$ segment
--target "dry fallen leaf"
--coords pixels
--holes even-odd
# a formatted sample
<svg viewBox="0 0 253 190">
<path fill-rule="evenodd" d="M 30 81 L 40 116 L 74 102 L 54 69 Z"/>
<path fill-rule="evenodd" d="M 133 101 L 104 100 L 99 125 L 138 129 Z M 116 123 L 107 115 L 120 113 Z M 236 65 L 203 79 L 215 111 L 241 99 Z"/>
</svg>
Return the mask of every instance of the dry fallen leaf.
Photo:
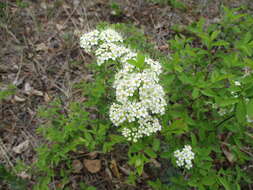
<svg viewBox="0 0 253 190">
<path fill-rule="evenodd" d="M 46 103 L 50 102 L 51 99 L 49 95 L 47 94 L 49 93 L 44 93 L 44 100 Z"/>
<path fill-rule="evenodd" d="M 13 151 L 18 154 L 20 154 L 26 150 L 29 146 L 29 140 L 27 140 L 21 143 L 17 146 L 13 148 Z"/>
<path fill-rule="evenodd" d="M 44 93 L 41 91 L 34 89 L 29 82 L 26 82 L 24 88 L 24 93 L 28 95 L 43 96 L 44 96 Z"/>
<path fill-rule="evenodd" d="M 40 7 L 46 10 L 47 8 L 47 4 L 44 2 L 43 1 L 40 5 Z"/>
<path fill-rule="evenodd" d="M 17 176 L 23 179 L 31 179 L 31 175 L 25 172 L 25 171 L 21 171 L 23 172 L 17 174 Z"/>
<path fill-rule="evenodd" d="M 36 51 L 47 51 L 48 49 L 48 47 L 44 44 L 46 43 L 41 43 L 37 45 L 36 46 Z"/>
<path fill-rule="evenodd" d="M 90 159 L 95 159 L 97 156 L 99 152 L 98 151 L 95 151 L 87 153 L 87 157 L 88 155 Z"/>
<path fill-rule="evenodd" d="M 15 95 L 14 98 L 15 102 L 23 102 L 27 99 L 23 98 L 19 97 L 20 96 Z"/>
<path fill-rule="evenodd" d="M 168 50 L 169 46 L 167 45 L 162 45 L 158 47 L 160 50 Z"/>
<path fill-rule="evenodd" d="M 120 171 L 126 175 L 130 175 L 131 174 L 131 170 L 124 167 L 119 166 L 119 169 L 122 170 Z"/>
<path fill-rule="evenodd" d="M 151 161 L 154 165 L 155 167 L 160 168 L 161 168 L 161 164 L 156 160 L 152 158 Z"/>
<path fill-rule="evenodd" d="M 74 160 L 72 163 L 73 172 L 76 173 L 80 173 L 83 167 L 83 163 L 82 165 L 81 161 L 77 160 Z"/>
<path fill-rule="evenodd" d="M 30 95 L 33 88 L 32 87 L 30 84 L 31 83 L 26 82 L 24 86 L 24 93 L 28 95 Z"/>
<path fill-rule="evenodd" d="M 65 26 L 61 24 L 56 24 L 56 28 L 60 31 L 66 28 L 65 27 Z"/>
<path fill-rule="evenodd" d="M 234 163 L 235 159 L 235 157 L 234 156 L 228 148 L 228 147 L 223 144 L 221 146 L 222 150 L 228 161 L 232 164 Z"/>
<path fill-rule="evenodd" d="M 44 96 L 43 92 L 35 89 L 33 91 L 32 89 L 32 94 L 38 96 Z"/>
<path fill-rule="evenodd" d="M 101 160 L 92 160 L 84 159 L 84 165 L 87 169 L 88 171 L 92 173 L 96 173 L 100 171 L 101 167 Z"/>
</svg>

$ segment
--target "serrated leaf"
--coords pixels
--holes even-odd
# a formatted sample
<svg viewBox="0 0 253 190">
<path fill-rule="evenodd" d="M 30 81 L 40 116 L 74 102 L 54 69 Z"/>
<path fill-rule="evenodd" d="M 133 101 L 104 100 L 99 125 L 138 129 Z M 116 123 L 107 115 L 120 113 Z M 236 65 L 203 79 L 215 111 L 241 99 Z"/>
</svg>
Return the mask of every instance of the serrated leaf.
<svg viewBox="0 0 253 190">
<path fill-rule="evenodd" d="M 220 33 L 222 31 L 214 31 L 213 33 L 212 31 L 211 38 L 212 41 L 217 38 L 217 37 Z"/>
<path fill-rule="evenodd" d="M 229 45 L 229 43 L 223 40 L 219 40 L 219 41 L 214 42 L 213 41 L 212 46 L 219 46 L 217 47 L 221 46 L 225 46 L 225 47 Z"/>
</svg>

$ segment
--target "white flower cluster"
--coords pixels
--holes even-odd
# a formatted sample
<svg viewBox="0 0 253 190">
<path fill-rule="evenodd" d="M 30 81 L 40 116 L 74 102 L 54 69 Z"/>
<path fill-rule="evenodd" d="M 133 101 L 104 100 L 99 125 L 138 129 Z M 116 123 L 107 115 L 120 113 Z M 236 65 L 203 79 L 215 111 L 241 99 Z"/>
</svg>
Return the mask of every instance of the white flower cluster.
<svg viewBox="0 0 253 190">
<path fill-rule="evenodd" d="M 176 161 L 177 166 L 182 167 L 184 167 L 189 170 L 190 169 L 192 168 L 193 164 L 192 165 L 192 160 L 193 160 L 195 156 L 194 152 L 192 152 L 192 149 L 190 145 L 185 145 L 183 149 L 181 150 L 183 151 L 177 150 L 174 152 L 174 156 L 175 156 L 177 160 Z"/>
<path fill-rule="evenodd" d="M 86 35 L 81 36 L 80 41 L 80 46 L 85 49 L 86 52 L 90 52 L 94 46 L 98 45 L 99 33 L 99 31 L 98 30 L 94 30 L 90 32 L 85 34 Z"/>
<path fill-rule="evenodd" d="M 116 91 L 116 102 L 111 105 L 109 115 L 111 120 L 116 127 L 122 125 L 126 128 L 123 128 L 122 133 L 127 139 L 135 142 L 140 138 L 150 135 L 161 130 L 161 126 L 158 120 L 155 116 L 155 114 L 164 114 L 165 110 L 166 102 L 164 98 L 165 97 L 165 93 L 162 87 L 159 83 L 159 75 L 161 74 L 162 70 L 160 63 L 151 59 L 146 57 L 144 61 L 145 61 L 147 67 L 141 71 L 134 66 L 128 63 L 128 60 L 136 60 L 137 53 L 128 48 L 127 48 L 120 44 L 123 40 L 120 34 L 111 29 L 107 29 L 100 32 L 97 30 L 84 34 L 80 39 L 81 47 L 85 49 L 88 52 L 94 52 L 97 58 L 97 64 L 100 65 L 110 60 L 117 61 L 122 65 L 122 69 L 115 75 L 115 79 L 113 87 Z M 130 122 L 136 122 L 137 126 L 135 127 L 127 127 Z"/>
</svg>

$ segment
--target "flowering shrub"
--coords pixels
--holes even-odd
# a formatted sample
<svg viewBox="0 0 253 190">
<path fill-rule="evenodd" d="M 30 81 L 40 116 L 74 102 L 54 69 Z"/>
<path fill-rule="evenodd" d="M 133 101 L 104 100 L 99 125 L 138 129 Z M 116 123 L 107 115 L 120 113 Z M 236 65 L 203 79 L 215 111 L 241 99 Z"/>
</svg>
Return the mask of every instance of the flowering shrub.
<svg viewBox="0 0 253 190">
<path fill-rule="evenodd" d="M 56 176 L 54 168 L 65 168 L 60 173 L 66 175 L 71 169 L 69 161 L 71 157 L 71 152 L 76 152 L 79 146 L 84 146 L 90 151 L 98 150 L 107 153 L 117 147 L 124 147 L 124 150 L 120 150 L 127 160 L 123 160 L 124 164 L 130 165 L 130 172 L 126 183 L 136 184 L 137 177 L 142 176 L 145 169 L 151 175 L 148 183 L 153 189 L 160 190 L 197 189 L 202 190 L 217 189 L 234 190 L 247 189 L 249 184 L 253 183 L 252 168 L 247 166 L 252 163 L 253 82 L 252 67 L 253 50 L 253 31 L 249 30 L 253 25 L 253 18 L 246 14 L 239 14 L 239 10 L 229 10 L 224 8 L 225 15 L 219 23 L 207 25 L 203 19 L 184 28 L 179 32 L 175 26 L 175 37 L 169 40 L 170 55 L 165 55 L 159 52 L 150 44 L 146 42 L 143 34 L 132 27 L 121 24 L 97 27 L 98 29 L 85 34 L 80 38 L 80 45 L 86 52 L 96 57 L 96 63 L 88 66 L 93 75 L 92 79 L 87 83 L 76 84 L 75 88 L 80 88 L 87 99 L 84 103 L 73 102 L 69 105 L 67 113 L 63 114 L 62 102 L 58 100 L 51 104 L 51 108 L 42 111 L 41 115 L 51 120 L 39 129 L 51 144 L 42 146 L 38 151 L 39 157 L 37 164 L 40 174 L 47 174 L 37 185 L 37 189 L 47 189 L 47 184 Z M 62 166 L 65 161 L 67 166 Z"/>
<path fill-rule="evenodd" d="M 163 115 L 165 111 L 166 102 L 164 98 L 165 94 L 163 89 L 159 84 L 159 75 L 162 73 L 160 63 L 153 60 L 140 54 L 138 54 L 132 50 L 120 44 L 123 40 L 120 34 L 110 28 L 102 31 L 95 30 L 85 34 L 80 39 L 80 45 L 87 52 L 95 52 L 97 59 L 97 64 L 101 65 L 109 61 L 113 61 L 117 64 L 119 64 L 120 69 L 115 76 L 115 80 L 112 87 L 116 90 L 116 102 L 111 105 L 110 110 L 110 118 L 115 126 L 123 126 L 122 133 L 127 139 L 136 142 L 140 138 L 151 135 L 151 134 L 161 130 L 161 126 L 156 116 L 154 115 L 158 114 Z M 135 123 L 132 126 L 131 123 Z"/>
</svg>

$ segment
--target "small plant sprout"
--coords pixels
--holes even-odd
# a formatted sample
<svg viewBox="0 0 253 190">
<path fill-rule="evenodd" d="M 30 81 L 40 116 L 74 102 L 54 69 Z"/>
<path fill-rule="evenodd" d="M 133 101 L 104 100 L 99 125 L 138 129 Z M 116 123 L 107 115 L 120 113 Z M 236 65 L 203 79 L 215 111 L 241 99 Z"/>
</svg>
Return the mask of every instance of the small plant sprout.
<svg viewBox="0 0 253 190">
<path fill-rule="evenodd" d="M 163 115 L 165 112 L 166 103 L 165 98 L 165 93 L 162 87 L 159 83 L 159 76 L 162 72 L 160 63 L 142 55 L 137 53 L 130 49 L 122 45 L 123 39 L 119 33 L 112 29 L 109 28 L 101 31 L 95 30 L 85 34 L 81 37 L 80 42 L 81 47 L 85 49 L 85 51 L 94 53 L 97 59 L 97 64 L 101 65 L 109 61 L 118 64 L 121 68 L 115 76 L 115 79 L 112 87 L 116 90 L 116 101 L 111 105 L 109 113 L 110 119 L 115 126 L 124 126 L 121 134 L 129 140 L 135 142 L 141 137 L 148 136 L 161 130 L 161 126 L 156 116 L 158 114 Z"/>
<path fill-rule="evenodd" d="M 177 150 L 174 152 L 174 156 L 176 157 L 176 163 L 178 167 L 184 167 L 189 170 L 190 169 L 193 167 L 192 160 L 194 159 L 195 155 L 194 151 L 193 153 L 192 151 L 192 147 L 189 145 L 185 145 L 183 149 L 181 150 L 183 151 Z"/>
</svg>

